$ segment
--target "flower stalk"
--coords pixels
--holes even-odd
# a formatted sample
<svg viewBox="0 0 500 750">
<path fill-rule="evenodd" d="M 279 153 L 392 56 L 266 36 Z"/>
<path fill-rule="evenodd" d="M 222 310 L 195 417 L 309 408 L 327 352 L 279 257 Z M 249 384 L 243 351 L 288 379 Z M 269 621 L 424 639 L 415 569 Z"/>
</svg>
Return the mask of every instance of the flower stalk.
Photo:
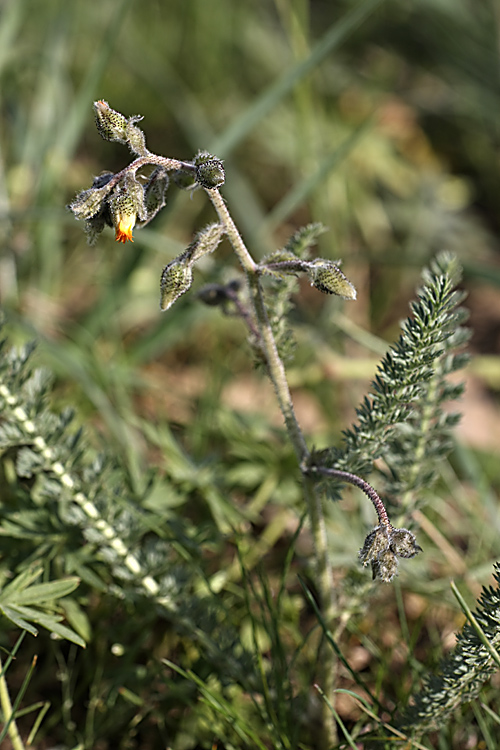
<svg viewBox="0 0 500 750">
<path fill-rule="evenodd" d="M 398 573 L 398 558 L 411 558 L 418 554 L 422 549 L 417 543 L 414 534 L 407 529 L 402 528 L 398 529 L 391 524 L 385 507 L 377 492 L 370 484 L 355 474 L 341 470 L 313 465 L 309 470 L 312 475 L 316 472 L 334 479 L 349 483 L 361 489 L 371 501 L 376 511 L 379 523 L 367 536 L 363 546 L 359 553 L 359 558 L 364 566 L 371 565 L 372 569 L 373 579 L 378 578 L 385 582 L 390 582 Z"/>
<path fill-rule="evenodd" d="M 299 465 L 304 466 L 308 462 L 310 455 L 305 439 L 295 414 L 292 398 L 283 362 L 279 355 L 263 297 L 258 266 L 249 253 L 218 189 L 205 190 L 217 213 L 219 220 L 224 227 L 228 238 L 246 273 L 250 290 L 252 294 L 253 310 L 260 334 L 260 343 L 264 353 L 269 376 L 273 384 L 282 416 Z M 317 585 L 321 601 L 321 608 L 324 621 L 330 626 L 334 619 L 335 604 L 331 565 L 328 547 L 326 525 L 321 499 L 311 478 L 303 473 L 304 498 L 306 502 L 315 554 Z M 328 699 L 333 702 L 337 665 L 335 655 L 324 640 L 321 649 L 319 663 L 321 672 L 319 680 Z M 326 703 L 323 703 L 323 730 L 324 740 L 330 747 L 336 740 L 336 725 Z"/>
</svg>

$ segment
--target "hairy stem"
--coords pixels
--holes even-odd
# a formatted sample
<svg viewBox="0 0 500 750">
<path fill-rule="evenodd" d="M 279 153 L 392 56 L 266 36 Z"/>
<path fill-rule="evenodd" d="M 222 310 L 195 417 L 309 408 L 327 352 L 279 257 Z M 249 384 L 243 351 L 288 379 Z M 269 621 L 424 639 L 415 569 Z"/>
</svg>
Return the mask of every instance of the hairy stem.
<svg viewBox="0 0 500 750">
<path fill-rule="evenodd" d="M 168 171 L 175 171 L 179 170 L 186 171 L 195 172 L 195 166 L 191 163 L 161 156 L 149 152 L 145 155 L 139 157 L 113 176 L 105 186 L 107 191 L 111 190 L 126 174 L 131 173 L 135 174 L 141 167 L 149 165 L 162 166 Z"/>
<path fill-rule="evenodd" d="M 251 295 L 255 317 L 258 325 L 260 342 L 265 355 L 268 372 L 274 387 L 286 428 L 300 467 L 306 465 L 310 455 L 301 429 L 296 417 L 284 365 L 279 355 L 263 297 L 258 267 L 249 253 L 218 189 L 206 189 L 207 193 L 232 246 L 238 257 L 246 273 Z M 320 594 L 322 614 L 326 623 L 332 624 L 335 611 L 335 603 L 332 582 L 332 571 L 328 548 L 325 518 L 320 497 L 311 478 L 303 472 L 304 495 L 307 506 L 314 546 L 317 579 L 316 583 Z M 325 641 L 322 647 L 319 661 L 321 673 L 319 677 L 328 700 L 333 702 L 336 679 L 336 660 L 333 652 Z M 326 702 L 323 713 L 323 730 L 325 745 L 332 745 L 336 740 L 336 725 Z"/>
<path fill-rule="evenodd" d="M 371 501 L 374 506 L 380 525 L 384 526 L 388 529 L 392 529 L 392 525 L 390 522 L 386 509 L 376 490 L 367 482 L 357 475 L 345 471 L 330 468 L 314 466 L 312 470 L 322 474 L 351 484 L 360 488 Z"/>
</svg>

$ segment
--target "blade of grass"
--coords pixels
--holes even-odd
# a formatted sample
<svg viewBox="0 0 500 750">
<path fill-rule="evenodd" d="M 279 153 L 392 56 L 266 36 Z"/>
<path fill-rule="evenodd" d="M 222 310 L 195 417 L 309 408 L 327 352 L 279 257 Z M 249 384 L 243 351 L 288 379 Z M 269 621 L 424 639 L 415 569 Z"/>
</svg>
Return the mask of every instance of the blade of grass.
<svg viewBox="0 0 500 750">
<path fill-rule="evenodd" d="M 232 728 L 244 742 L 252 741 L 259 750 L 266 750 L 266 746 L 262 743 L 252 728 L 244 721 L 238 715 L 230 703 L 225 700 L 220 696 L 216 696 L 198 676 L 190 670 L 186 671 L 179 667 L 168 659 L 163 659 L 162 662 L 172 669 L 185 679 L 194 683 L 199 689 L 206 703 L 218 714 L 229 723 Z"/>
<path fill-rule="evenodd" d="M 299 582 L 309 603 L 312 607 L 321 626 L 324 634 L 328 642 L 331 646 L 342 663 L 362 690 L 368 694 L 373 703 L 382 709 L 382 704 L 371 692 L 369 688 L 365 685 L 363 681 L 350 665 L 333 638 L 331 631 L 328 629 L 314 598 L 309 589 L 301 577 L 299 575 Z"/>
<path fill-rule="evenodd" d="M 38 715 L 28 736 L 27 741 L 27 745 L 28 747 L 33 744 L 33 742 L 44 718 L 48 711 L 51 705 L 49 701 L 44 702 Z M 37 708 L 39 704 L 34 705 L 36 706 L 29 707 L 32 709 Z"/>
<path fill-rule="evenodd" d="M 481 712 L 480 708 L 476 701 L 472 701 L 471 707 L 479 727 L 483 736 L 483 740 L 486 744 L 487 750 L 498 750 L 498 744 L 493 738 L 486 723 L 485 718 Z"/>
<path fill-rule="evenodd" d="M 228 128 L 210 144 L 210 150 L 222 157 L 228 155 L 278 103 L 281 99 L 293 89 L 294 85 L 316 67 L 332 52 L 348 39 L 359 27 L 381 4 L 384 0 L 368 0 L 360 4 L 347 14 L 339 21 L 332 25 L 323 37 L 314 47 L 311 53 L 306 59 L 295 65 L 283 76 L 273 84 Z"/>
<path fill-rule="evenodd" d="M 319 693 L 321 697 L 328 707 L 335 719 L 337 723 L 340 727 L 347 741 L 349 746 L 353 750 L 357 750 L 357 746 L 352 736 L 347 729 L 340 716 L 333 706 L 330 701 L 325 694 L 321 689 L 319 685 L 315 684 L 315 688 Z M 336 690 L 335 693 L 340 692 Z"/>
<path fill-rule="evenodd" d="M 317 187 L 323 183 L 328 174 L 336 168 L 344 159 L 348 157 L 364 135 L 368 132 L 374 118 L 369 116 L 362 124 L 358 126 L 348 138 L 330 154 L 326 154 L 317 170 L 306 178 L 296 184 L 267 215 L 262 224 L 260 231 L 270 232 L 286 220 L 313 192 Z"/>
<path fill-rule="evenodd" d="M 491 643 L 486 636 L 480 625 L 459 591 L 454 581 L 450 581 L 450 587 L 462 610 L 479 638 L 487 650 L 494 662 L 500 667 L 500 654 Z"/>
<path fill-rule="evenodd" d="M 500 726 L 500 715 L 494 711 L 488 706 L 485 703 L 481 702 L 480 704 L 482 709 L 487 713 L 494 722 Z"/>
<path fill-rule="evenodd" d="M 19 690 L 13 705 L 11 703 L 4 675 L 0 680 L 0 699 L 4 716 L 6 719 L 6 723 L 0 735 L 0 744 L 8 733 L 9 734 L 14 750 L 25 750 L 15 721 L 15 716 L 19 705 L 26 691 L 36 665 L 37 659 L 36 654 L 32 660 L 30 667 L 25 677 Z"/>
</svg>

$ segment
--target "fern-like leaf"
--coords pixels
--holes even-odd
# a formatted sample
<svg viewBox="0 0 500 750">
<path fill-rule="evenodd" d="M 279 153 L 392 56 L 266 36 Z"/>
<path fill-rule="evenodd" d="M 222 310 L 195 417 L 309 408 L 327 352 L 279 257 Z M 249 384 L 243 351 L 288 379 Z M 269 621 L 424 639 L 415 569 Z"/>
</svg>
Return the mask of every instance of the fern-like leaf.
<svg viewBox="0 0 500 750">
<path fill-rule="evenodd" d="M 471 701 L 477 696 L 483 684 L 498 667 L 498 655 L 493 656 L 500 646 L 500 562 L 494 565 L 496 587 L 484 587 L 480 596 L 474 618 L 482 633 L 467 622 L 458 638 L 456 646 L 442 662 L 439 674 L 428 676 L 425 680 L 422 690 L 411 699 L 411 703 L 398 723 L 415 736 L 419 736 L 446 723 L 451 713 L 459 704 Z"/>
<path fill-rule="evenodd" d="M 371 392 L 357 409 L 358 422 L 344 433 L 344 448 L 331 448 L 315 456 L 313 462 L 363 475 L 370 473 L 375 459 L 383 459 L 387 468 L 385 472 L 386 492 L 400 496 L 401 492 L 428 486 L 433 480 L 437 466 L 450 449 L 450 432 L 457 420 L 456 416 L 443 412 L 443 404 L 451 398 L 458 398 L 463 386 L 448 383 L 447 376 L 463 365 L 467 357 L 455 352 L 467 341 L 468 331 L 461 326 L 467 316 L 466 311 L 459 307 L 464 295 L 455 288 L 460 279 L 460 268 L 455 257 L 443 252 L 424 273 L 424 286 L 418 291 L 418 300 L 411 305 L 412 314 L 403 325 L 400 338 L 384 357 L 372 382 Z"/>
</svg>

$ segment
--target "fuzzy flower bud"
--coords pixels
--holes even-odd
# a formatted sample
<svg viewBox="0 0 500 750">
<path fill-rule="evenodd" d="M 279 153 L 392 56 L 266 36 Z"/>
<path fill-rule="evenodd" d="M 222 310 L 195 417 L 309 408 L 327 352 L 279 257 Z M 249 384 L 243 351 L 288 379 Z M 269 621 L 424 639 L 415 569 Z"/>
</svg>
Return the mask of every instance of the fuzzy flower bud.
<svg viewBox="0 0 500 750">
<path fill-rule="evenodd" d="M 147 217 L 148 222 L 165 206 L 165 196 L 169 183 L 169 175 L 163 167 L 157 167 L 151 174 L 147 182 L 144 187 L 144 200 Z"/>
<path fill-rule="evenodd" d="M 145 136 L 143 131 L 134 124 L 143 118 L 139 116 L 134 116 L 129 119 L 126 126 L 126 140 L 131 151 L 139 156 L 145 156 L 148 152 L 146 145 Z"/>
<path fill-rule="evenodd" d="M 363 565 L 365 566 L 378 560 L 379 556 L 389 549 L 390 544 L 389 531 L 388 527 L 384 525 L 379 525 L 368 534 L 365 540 L 363 547 L 359 553 L 359 558 Z"/>
<path fill-rule="evenodd" d="M 387 583 L 391 582 L 397 574 L 398 568 L 398 561 L 396 555 L 389 550 L 384 551 L 376 561 L 372 562 L 372 571 L 373 579 L 377 578 Z"/>
<path fill-rule="evenodd" d="M 403 529 L 393 529 L 390 535 L 390 549 L 398 556 L 402 558 L 411 558 L 418 554 L 422 549 L 417 543 L 413 533 L 406 529 L 402 528 Z"/>
<path fill-rule="evenodd" d="M 311 284 L 324 293 L 334 294 L 348 300 L 352 300 L 356 299 L 356 289 L 347 278 L 335 263 L 321 259 L 317 259 L 309 264 L 308 275 Z"/>
<path fill-rule="evenodd" d="M 193 162 L 196 167 L 196 180 L 203 188 L 208 189 L 217 188 L 225 182 L 225 173 L 222 161 L 214 157 L 207 152 L 199 152 Z"/>
<path fill-rule="evenodd" d="M 216 249 L 222 238 L 224 233 L 223 227 L 219 224 L 210 224 L 198 233 L 195 239 L 188 248 L 187 255 L 190 263 L 193 264 L 203 256 L 212 252 Z"/>
<path fill-rule="evenodd" d="M 76 219 L 88 219 L 96 215 L 102 210 L 104 202 L 109 191 L 104 188 L 113 176 L 113 172 L 106 172 L 94 179 L 92 187 L 79 193 L 74 200 L 68 207 L 73 213 Z"/>
<path fill-rule="evenodd" d="M 112 221 L 115 228 L 115 237 L 116 241 L 124 243 L 128 241 L 133 241 L 132 231 L 135 225 L 137 218 L 137 204 L 133 195 L 128 192 L 122 191 L 112 198 L 110 202 L 110 209 Z"/>
<path fill-rule="evenodd" d="M 128 120 L 118 112 L 110 108 L 109 104 L 103 100 L 94 102 L 95 118 L 97 129 L 102 138 L 109 141 L 117 141 L 125 144 L 127 140 L 127 130 Z"/>
<path fill-rule="evenodd" d="M 96 215 L 100 211 L 103 201 L 103 197 L 100 191 L 91 188 L 81 192 L 69 206 L 76 219 L 88 219 Z"/>
<path fill-rule="evenodd" d="M 188 290 L 192 283 L 192 270 L 190 264 L 186 263 L 181 257 L 173 261 L 164 268 L 161 276 L 160 297 L 160 309 L 164 311 L 168 310 L 178 298 Z"/>
</svg>

